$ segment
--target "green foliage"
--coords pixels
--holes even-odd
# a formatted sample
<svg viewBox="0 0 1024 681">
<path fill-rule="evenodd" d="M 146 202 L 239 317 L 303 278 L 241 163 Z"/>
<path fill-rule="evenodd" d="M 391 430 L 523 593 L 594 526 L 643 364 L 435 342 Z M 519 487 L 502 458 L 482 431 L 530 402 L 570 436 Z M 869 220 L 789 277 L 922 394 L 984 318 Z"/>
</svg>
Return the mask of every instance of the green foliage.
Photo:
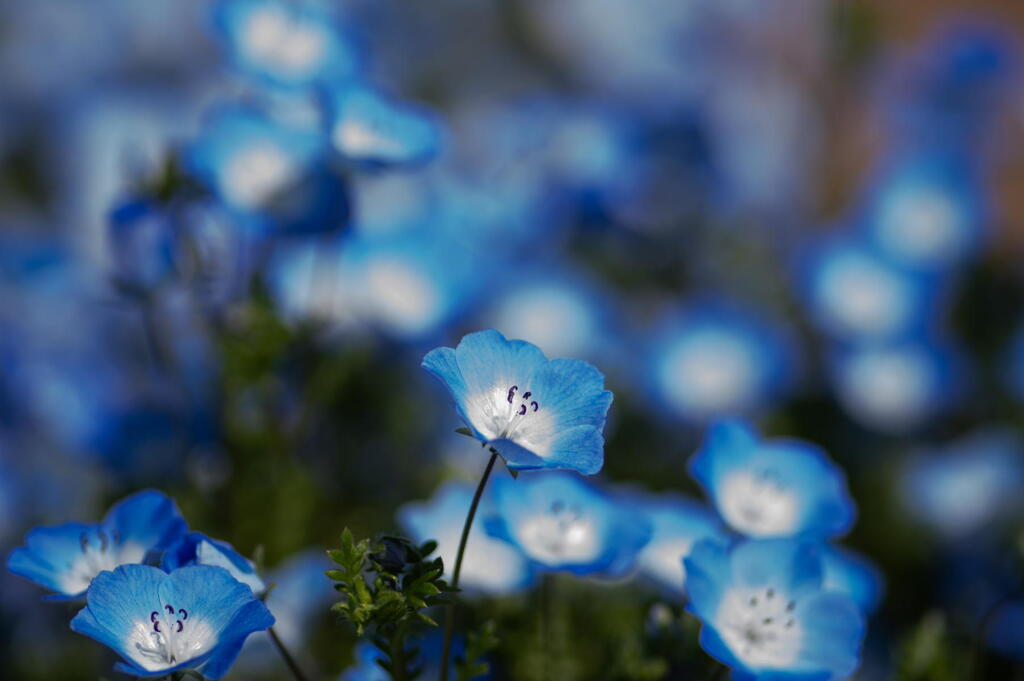
<svg viewBox="0 0 1024 681">
<path fill-rule="evenodd" d="M 428 558 L 436 549 L 436 542 L 431 541 L 417 546 L 405 538 L 391 535 L 379 535 L 373 539 L 356 540 L 347 527 L 342 535 L 340 548 L 328 552 L 331 560 L 340 567 L 326 572 L 343 599 L 331 608 L 344 620 L 350 623 L 358 636 L 365 637 L 383 653 L 384 659 L 379 662 L 395 681 L 409 681 L 416 678 L 421 671 L 417 666 L 418 650 L 409 646 L 409 637 L 419 625 L 437 626 L 436 622 L 423 611 L 449 602 L 448 594 L 453 591 L 443 579 L 444 567 L 441 557 Z"/>
<path fill-rule="evenodd" d="M 489 620 L 477 631 L 472 631 L 467 634 L 467 638 L 465 654 L 456 658 L 456 665 L 457 681 L 468 681 L 486 675 L 489 671 L 489 664 L 484 660 L 490 653 L 497 649 L 499 642 L 496 632 L 497 628 L 494 621 Z"/>
<path fill-rule="evenodd" d="M 949 644 L 946 617 L 941 612 L 933 611 L 925 615 L 917 626 L 903 641 L 895 678 L 899 681 L 952 681 L 965 677 L 962 673 L 962 660 L 955 657 L 955 648 Z"/>
</svg>

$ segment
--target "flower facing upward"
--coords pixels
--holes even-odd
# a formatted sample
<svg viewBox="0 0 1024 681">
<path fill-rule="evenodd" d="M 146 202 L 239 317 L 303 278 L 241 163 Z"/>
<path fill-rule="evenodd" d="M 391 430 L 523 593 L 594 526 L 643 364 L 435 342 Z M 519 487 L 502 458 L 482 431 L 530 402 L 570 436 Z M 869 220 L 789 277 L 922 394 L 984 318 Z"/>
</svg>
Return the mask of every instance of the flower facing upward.
<svg viewBox="0 0 1024 681">
<path fill-rule="evenodd" d="M 15 549 L 8 560 L 8 570 L 56 592 L 53 599 L 78 598 L 87 590 L 94 577 L 102 571 L 111 570 L 120 565 L 143 562 L 149 551 L 163 549 L 185 533 L 186 525 L 173 501 L 159 491 L 146 490 L 125 498 L 110 509 L 103 521 L 95 524 L 69 523 L 57 526 L 36 528 L 26 536 L 26 546 Z"/>
<path fill-rule="evenodd" d="M 461 417 L 476 438 L 495 449 L 513 470 L 552 468 L 572 469 L 585 474 L 594 474 L 602 468 L 604 441 L 602 431 L 613 395 L 604 389 L 604 376 L 596 368 L 580 360 L 562 359 L 548 360 L 536 346 L 521 340 L 508 340 L 497 331 L 487 330 L 466 335 L 456 348 L 437 348 L 426 355 L 422 365 L 446 385 Z"/>
<path fill-rule="evenodd" d="M 845 594 L 826 591 L 823 587 L 823 568 L 818 546 L 796 540 L 745 540 L 729 548 L 712 540 L 702 540 L 685 560 L 690 601 L 689 610 L 702 621 L 700 644 L 711 656 L 733 668 L 733 679 L 756 680 L 778 679 L 827 681 L 848 677 L 858 665 L 864 629 L 864 620 L 857 605 Z"/>
<path fill-rule="evenodd" d="M 163 676 L 180 669 L 200 670 L 206 678 L 218 679 L 227 672 L 249 634 L 272 627 L 274 619 L 263 603 L 255 598 L 250 588 L 236 580 L 223 568 L 203 565 L 183 567 L 170 573 L 146 565 L 124 565 L 111 572 L 103 572 L 94 581 L 87 594 L 88 605 L 71 621 L 71 629 L 107 645 L 126 660 L 115 665 L 119 671 L 139 677 Z"/>
</svg>

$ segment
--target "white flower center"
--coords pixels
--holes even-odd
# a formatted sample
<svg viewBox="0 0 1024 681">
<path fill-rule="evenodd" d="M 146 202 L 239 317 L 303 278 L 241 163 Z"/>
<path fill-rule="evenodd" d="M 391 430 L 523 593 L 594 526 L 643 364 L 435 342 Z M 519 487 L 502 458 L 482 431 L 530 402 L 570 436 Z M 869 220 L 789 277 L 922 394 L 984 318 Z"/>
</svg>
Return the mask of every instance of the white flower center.
<svg viewBox="0 0 1024 681">
<path fill-rule="evenodd" d="M 93 533 L 83 532 L 80 537 L 81 551 L 69 563 L 62 579 L 62 589 L 65 594 L 76 594 L 86 591 L 94 578 L 101 572 L 112 570 L 120 565 L 142 563 L 147 549 L 135 543 L 122 543 L 116 532 L 112 537 L 102 530 Z"/>
<path fill-rule="evenodd" d="M 799 507 L 798 500 L 792 489 L 782 481 L 774 471 L 766 470 L 741 470 L 728 475 L 723 482 L 718 494 L 718 500 L 722 515 L 737 530 L 753 537 L 778 536 L 790 533 L 796 524 Z"/>
<path fill-rule="evenodd" d="M 821 284 L 821 299 L 828 313 L 841 325 L 858 333 L 879 334 L 892 331 L 907 318 L 909 301 L 906 288 L 903 281 L 887 268 L 869 258 L 854 254 L 847 254 L 828 265 Z"/>
<path fill-rule="evenodd" d="M 314 69 L 327 50 L 327 39 L 323 30 L 311 22 L 303 21 L 301 17 L 293 15 L 283 8 L 276 6 L 266 6 L 251 13 L 242 29 L 242 49 L 253 60 L 270 67 L 274 67 L 291 76 L 302 76 Z"/>
<path fill-rule="evenodd" d="M 918 262 L 942 262 L 954 257 L 961 246 L 964 235 L 959 225 L 960 219 L 956 204 L 946 195 L 934 189 L 920 188 L 913 191 L 904 192 L 890 200 L 882 215 L 881 239 L 889 249 Z"/>
<path fill-rule="evenodd" d="M 555 500 L 546 511 L 526 518 L 518 527 L 519 543 L 529 555 L 541 562 L 552 564 L 586 563 L 595 559 L 601 550 L 597 529 L 592 519 L 585 514 L 578 506 Z"/>
<path fill-rule="evenodd" d="M 757 371 L 750 347 L 732 334 L 710 330 L 697 333 L 676 348 L 667 358 L 662 376 L 663 389 L 670 400 L 681 412 L 704 416 L 742 407 L 750 398 L 756 379 Z"/>
<path fill-rule="evenodd" d="M 240 151 L 230 158 L 225 168 L 223 178 L 223 186 L 229 200 L 233 203 L 247 209 L 257 209 L 263 207 L 276 195 L 286 188 L 297 179 L 299 172 L 297 165 L 281 147 L 267 141 L 260 141 Z"/>
<path fill-rule="evenodd" d="M 689 554 L 694 542 L 692 537 L 673 537 L 661 541 L 653 542 L 643 551 L 640 557 L 640 561 L 646 571 L 660 582 L 680 590 L 686 582 L 686 572 L 683 560 Z"/>
<path fill-rule="evenodd" d="M 365 271 L 365 293 L 368 298 L 368 311 L 393 331 L 406 334 L 422 333 L 431 329 L 439 320 L 443 313 L 443 296 L 437 289 L 436 281 L 414 263 L 400 257 L 381 257 L 367 263 Z"/>
<path fill-rule="evenodd" d="M 724 595 L 715 617 L 715 627 L 730 650 L 748 666 L 754 669 L 777 669 L 789 667 L 798 658 L 803 637 L 803 632 L 796 615 L 797 602 L 780 594 L 774 587 L 746 588 L 733 588 Z"/>
<path fill-rule="evenodd" d="M 129 636 L 131 648 L 137 653 L 133 657 L 137 663 L 148 671 L 155 671 L 180 664 L 199 656 L 211 648 L 216 641 L 216 635 L 207 623 L 194 617 L 187 609 L 178 607 L 173 604 L 163 604 L 159 609 L 149 612 L 147 620 L 137 620 Z"/>
</svg>

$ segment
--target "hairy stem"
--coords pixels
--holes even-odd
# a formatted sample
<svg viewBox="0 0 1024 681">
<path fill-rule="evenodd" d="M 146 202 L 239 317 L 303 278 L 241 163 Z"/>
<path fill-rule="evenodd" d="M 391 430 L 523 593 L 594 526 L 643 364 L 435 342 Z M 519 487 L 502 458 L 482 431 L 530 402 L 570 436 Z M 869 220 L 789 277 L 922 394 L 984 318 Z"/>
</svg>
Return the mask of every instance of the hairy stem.
<svg viewBox="0 0 1024 681">
<path fill-rule="evenodd" d="M 308 679 L 302 671 L 294 658 L 287 649 L 272 626 L 266 630 L 274 644 L 296 681 L 308 681 Z"/>
</svg>

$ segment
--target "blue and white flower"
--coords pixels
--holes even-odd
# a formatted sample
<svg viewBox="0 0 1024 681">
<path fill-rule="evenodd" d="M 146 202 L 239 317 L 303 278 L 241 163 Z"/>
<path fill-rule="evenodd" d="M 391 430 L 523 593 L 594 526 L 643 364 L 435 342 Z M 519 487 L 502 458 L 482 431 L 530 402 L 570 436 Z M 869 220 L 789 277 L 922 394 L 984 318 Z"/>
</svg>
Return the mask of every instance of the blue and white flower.
<svg viewBox="0 0 1024 681">
<path fill-rule="evenodd" d="M 347 36 L 343 34 L 330 15 L 313 7 L 308 3 L 301 4 L 282 0 L 219 0 L 215 12 L 215 21 L 239 70 L 276 86 L 292 89 L 301 88 L 324 87 L 353 79 L 359 69 L 359 57 Z"/>
<path fill-rule="evenodd" d="M 536 346 L 521 340 L 508 340 L 498 331 L 486 330 L 466 335 L 455 349 L 444 347 L 433 350 L 424 357 L 423 366 L 445 384 L 463 421 L 477 439 L 499 452 L 511 469 L 567 468 L 589 475 L 598 472 L 603 464 L 604 444 L 603 429 L 613 394 L 604 389 L 604 375 L 590 364 L 572 359 L 548 359 Z"/>
<path fill-rule="evenodd" d="M 409 104 L 394 101 L 364 86 L 354 85 L 347 88 L 338 89 L 330 100 L 331 117 L 330 138 L 335 150 L 344 158 L 354 163 L 376 166 L 400 166 L 424 163 L 436 155 L 441 144 L 439 123 L 427 111 Z"/>
<path fill-rule="evenodd" d="M 165 550 L 161 564 L 162 569 L 170 572 L 180 567 L 191 565 L 210 565 L 225 569 L 238 581 L 250 587 L 255 595 L 260 595 L 266 590 L 266 585 L 257 572 L 254 563 L 237 552 L 229 543 L 212 539 L 199 532 L 189 532 Z"/>
<path fill-rule="evenodd" d="M 751 428 L 739 422 L 727 421 L 712 425 L 702 446 L 689 462 L 690 473 L 701 485 L 725 521 L 736 531 L 754 538 L 809 536 L 821 538 L 837 536 L 849 530 L 855 520 L 855 506 L 848 492 L 843 472 L 823 451 L 809 443 L 796 440 L 762 440 Z"/>
<path fill-rule="evenodd" d="M 150 552 L 161 551 L 185 533 L 187 525 L 173 501 L 161 492 L 147 490 L 125 498 L 110 509 L 102 522 L 94 524 L 71 523 L 50 527 L 36 528 L 28 533 L 25 546 L 14 549 L 8 560 L 8 570 L 56 592 L 52 598 L 60 600 L 78 598 L 85 592 L 98 574 L 121 565 L 142 563 Z"/>
<path fill-rule="evenodd" d="M 792 539 L 744 540 L 730 547 L 708 540 L 700 541 L 685 561 L 690 599 L 688 609 L 702 621 L 700 644 L 708 654 L 732 668 L 735 679 L 753 680 L 786 679 L 842 679 L 851 675 L 859 664 L 861 645 L 865 630 L 864 619 L 856 603 L 844 594 L 824 589 L 822 560 L 817 545 Z"/>
<path fill-rule="evenodd" d="M 703 539 L 727 540 L 729 534 L 718 515 L 712 509 L 694 500 L 676 494 L 666 494 L 658 496 L 626 496 L 623 502 L 644 512 L 653 527 L 650 540 L 641 551 L 637 560 L 640 573 L 667 593 L 680 597 L 686 597 L 686 573 L 683 561 L 696 543 Z"/>
<path fill-rule="evenodd" d="M 910 340 L 896 343 L 853 347 L 838 353 L 833 361 L 832 378 L 837 398 L 852 418 L 868 428 L 888 433 L 903 433 L 913 431 L 955 401 L 960 390 L 960 373 L 957 357 L 946 348 L 926 340 Z"/>
<path fill-rule="evenodd" d="M 823 564 L 823 590 L 842 593 L 850 597 L 866 616 L 872 614 L 880 604 L 885 590 L 885 580 L 880 570 L 868 558 L 849 550 L 834 546 L 824 546 L 821 553 Z"/>
<path fill-rule="evenodd" d="M 517 480 L 502 478 L 495 482 L 493 490 L 497 515 L 486 520 L 489 533 L 513 543 L 540 569 L 571 572 L 578 575 L 620 576 L 633 569 L 639 553 L 650 539 L 652 530 L 650 522 L 643 512 L 618 502 L 573 473 L 561 472 L 542 475 L 535 474 L 523 475 Z"/>
<path fill-rule="evenodd" d="M 124 565 L 96 576 L 87 594 L 87 606 L 71 621 L 71 629 L 108 646 L 124 659 L 114 667 L 119 671 L 139 677 L 155 677 L 186 669 L 201 671 L 206 678 L 219 679 L 229 670 L 248 635 L 274 625 L 274 619 L 263 603 L 255 598 L 251 589 L 237 581 L 223 568 L 208 566 L 189 566 L 167 573 L 157 568 L 144 565 Z"/>
<path fill-rule="evenodd" d="M 472 592 L 499 594 L 513 592 L 529 586 L 533 580 L 533 571 L 521 551 L 514 545 L 487 535 L 479 523 L 475 523 L 470 532 L 463 559 L 460 575 L 460 586 Z M 454 565 L 462 530 L 474 491 L 470 485 L 457 482 L 450 482 L 441 487 L 428 502 L 417 502 L 404 505 L 398 511 L 399 522 L 415 541 L 424 542 L 432 539 L 438 542 L 438 553 L 442 558 L 449 577 Z M 484 519 L 495 512 L 491 494 L 483 496 L 480 514 Z"/>
<path fill-rule="evenodd" d="M 319 131 L 296 125 L 287 125 L 256 110 L 237 106 L 219 109 L 209 118 L 199 138 L 190 145 L 186 158 L 189 168 L 215 193 L 229 210 L 266 230 L 293 233 L 336 232 L 346 225 L 349 217 L 349 205 L 345 183 L 326 164 L 326 144 Z"/>
<path fill-rule="evenodd" d="M 752 313 L 729 305 L 712 303 L 696 305 L 663 321 L 650 342 L 647 371 L 652 393 L 662 409 L 672 416 L 699 423 L 725 414 L 748 413 L 764 406 L 784 391 L 792 377 L 794 363 L 788 341 L 781 332 Z"/>
</svg>

